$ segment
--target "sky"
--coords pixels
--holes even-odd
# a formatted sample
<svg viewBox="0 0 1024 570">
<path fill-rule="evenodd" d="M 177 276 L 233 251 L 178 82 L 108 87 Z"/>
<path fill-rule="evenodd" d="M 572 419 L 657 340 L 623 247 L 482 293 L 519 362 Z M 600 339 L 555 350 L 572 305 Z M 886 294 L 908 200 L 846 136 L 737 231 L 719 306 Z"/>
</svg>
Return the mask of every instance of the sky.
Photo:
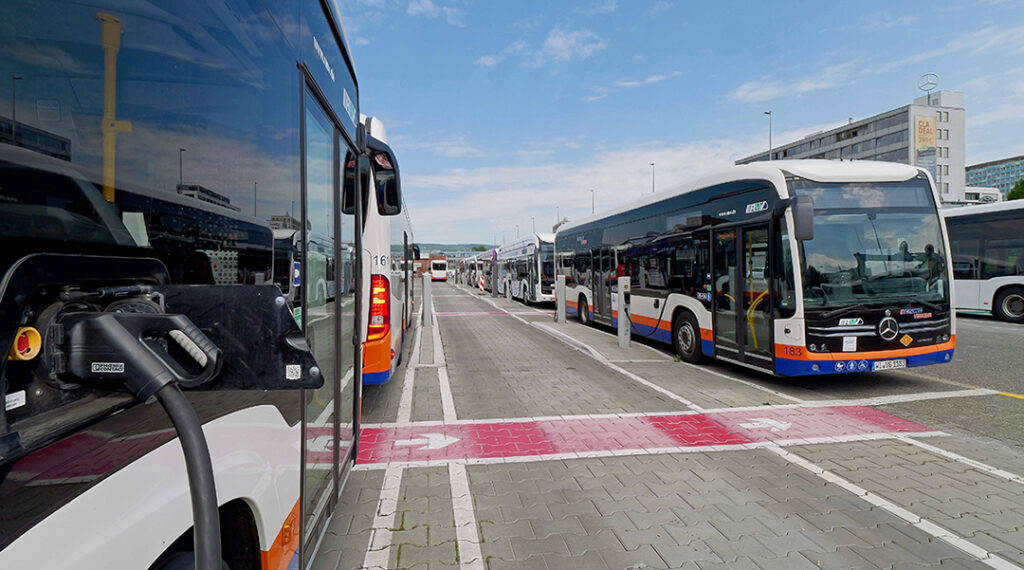
<svg viewBox="0 0 1024 570">
<path fill-rule="evenodd" d="M 498 243 L 535 230 L 546 233 L 560 216 L 572 220 L 591 214 L 591 189 L 596 210 L 609 209 L 652 190 L 676 185 L 768 148 L 768 110 L 772 111 L 773 142 L 777 144 L 907 104 L 923 93 L 916 87 L 922 74 L 938 73 L 940 88 L 965 93 L 967 165 L 1024 153 L 1024 0 L 837 2 L 720 2 L 667 0 L 349 0 L 338 2 L 359 82 L 361 113 L 381 118 L 400 165 L 403 189 L 417 241 Z"/>
</svg>

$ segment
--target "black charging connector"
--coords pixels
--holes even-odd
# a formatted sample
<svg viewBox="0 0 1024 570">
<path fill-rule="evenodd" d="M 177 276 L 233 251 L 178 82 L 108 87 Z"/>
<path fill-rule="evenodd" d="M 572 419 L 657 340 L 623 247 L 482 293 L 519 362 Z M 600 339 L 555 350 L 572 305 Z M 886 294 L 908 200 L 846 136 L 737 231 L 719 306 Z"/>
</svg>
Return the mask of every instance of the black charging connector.
<svg viewBox="0 0 1024 570">
<path fill-rule="evenodd" d="M 211 457 L 201 424 L 194 410 L 177 385 L 194 388 L 213 379 L 221 368 L 222 356 L 220 349 L 184 315 L 79 312 L 62 315 L 57 324 L 62 328 L 63 338 L 57 348 L 63 355 L 66 368 L 60 374 L 78 383 L 110 386 L 121 385 L 141 401 L 156 397 L 172 421 L 184 453 L 194 519 L 195 561 L 197 570 L 221 570 L 221 546 L 217 495 Z"/>
</svg>

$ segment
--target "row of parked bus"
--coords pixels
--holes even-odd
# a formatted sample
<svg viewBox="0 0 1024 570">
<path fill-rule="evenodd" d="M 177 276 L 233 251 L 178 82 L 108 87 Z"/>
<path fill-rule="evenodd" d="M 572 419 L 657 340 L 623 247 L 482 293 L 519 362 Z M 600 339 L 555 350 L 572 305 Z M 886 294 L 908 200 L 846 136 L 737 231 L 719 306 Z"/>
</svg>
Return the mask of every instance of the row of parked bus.
<svg viewBox="0 0 1024 570">
<path fill-rule="evenodd" d="M 949 362 L 955 349 L 955 309 L 989 310 L 1001 319 L 1024 323 L 1024 243 L 1020 204 L 1004 203 L 942 210 L 931 179 L 924 170 L 898 163 L 804 161 L 762 163 L 736 167 L 560 227 L 555 235 L 535 234 L 459 262 L 464 281 L 528 303 L 553 300 L 555 276 L 565 276 L 567 312 L 582 322 L 616 326 L 620 318 L 628 318 L 632 335 L 671 344 L 682 359 L 692 363 L 710 356 L 779 375 L 827 374 L 884 370 Z M 615 306 L 619 277 L 631 278 L 626 307 Z"/>
<path fill-rule="evenodd" d="M 116 3 L 13 1 L 0 4 L 0 18 L 10 24 L 7 41 L 22 47 L 0 57 L 0 72 L 17 79 L 17 119 L 0 141 L 0 340 L 11 349 L 0 372 L 0 568 L 308 568 L 356 455 L 362 386 L 387 382 L 399 361 L 413 315 L 412 259 L 418 257 L 395 158 L 380 120 L 362 114 L 357 81 L 336 4 L 314 0 L 234 5 L 229 11 L 220 2 L 185 0 L 150 11 Z M 31 55 L 48 53 L 76 62 L 70 67 Z M 20 112 L 41 100 L 55 113 Z"/>
</svg>

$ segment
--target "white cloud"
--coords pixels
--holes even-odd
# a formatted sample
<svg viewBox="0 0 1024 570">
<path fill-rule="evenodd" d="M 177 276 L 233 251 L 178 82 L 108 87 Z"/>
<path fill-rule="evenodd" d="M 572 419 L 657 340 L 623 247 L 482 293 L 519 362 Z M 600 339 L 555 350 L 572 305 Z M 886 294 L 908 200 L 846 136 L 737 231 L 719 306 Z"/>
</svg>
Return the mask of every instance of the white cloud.
<svg viewBox="0 0 1024 570">
<path fill-rule="evenodd" d="M 617 9 L 617 0 L 601 0 L 585 8 L 577 8 L 575 11 L 580 14 L 587 15 L 602 15 L 612 13 Z"/>
<path fill-rule="evenodd" d="M 403 151 L 412 150 L 425 150 L 436 156 L 451 158 L 459 158 L 478 157 L 484 154 L 480 149 L 468 143 L 463 137 L 428 134 L 424 136 L 413 139 L 403 135 L 391 136 L 391 145 L 400 156 Z"/>
<path fill-rule="evenodd" d="M 1024 54 L 1024 26 L 1001 28 L 997 26 L 990 26 L 985 28 L 964 33 L 954 38 L 941 47 L 924 51 L 880 65 L 866 68 L 863 73 L 879 73 L 959 52 L 967 52 L 973 55 L 996 49 L 1009 53 Z"/>
<path fill-rule="evenodd" d="M 458 8 L 447 6 L 440 6 L 436 4 L 431 0 L 411 0 L 408 5 L 406 13 L 415 16 L 424 16 L 433 19 L 435 19 L 443 16 L 446 22 L 452 25 L 460 27 L 464 27 L 463 14 L 462 10 Z"/>
<path fill-rule="evenodd" d="M 672 3 L 664 0 L 660 0 L 655 2 L 647 12 L 651 15 L 655 15 L 662 12 L 666 11 L 672 7 Z"/>
<path fill-rule="evenodd" d="M 593 94 L 585 96 L 580 99 L 584 102 L 593 102 L 604 98 L 608 95 L 615 92 L 620 89 L 627 89 L 641 87 L 658 83 L 668 79 L 678 77 L 684 75 L 679 70 L 664 74 L 655 74 L 639 80 L 629 80 L 625 79 L 619 80 L 614 83 L 614 87 L 596 86 L 589 87 Z"/>
<path fill-rule="evenodd" d="M 826 67 L 811 75 L 793 80 L 780 80 L 768 79 L 747 81 L 728 94 L 731 99 L 745 103 L 767 101 L 796 94 L 827 89 L 841 85 L 849 81 L 849 71 L 858 64 L 860 60 L 854 60 Z"/>
<path fill-rule="evenodd" d="M 565 63 L 575 58 L 586 59 L 606 47 L 604 40 L 588 29 L 572 31 L 555 28 L 549 34 L 541 48 L 535 52 L 525 65 L 529 67 L 541 67 L 550 62 L 557 63 Z"/>
<path fill-rule="evenodd" d="M 474 62 L 478 65 L 482 65 L 488 67 L 493 67 L 506 59 L 509 55 L 521 53 L 527 50 L 527 44 L 521 41 L 517 41 L 510 44 L 497 54 L 481 56 Z"/>
<path fill-rule="evenodd" d="M 863 32 L 869 32 L 889 29 L 906 26 L 917 21 L 918 17 L 910 15 L 893 16 L 886 12 L 872 12 L 859 17 L 856 24 L 840 28 L 845 31 L 856 30 Z"/>
</svg>

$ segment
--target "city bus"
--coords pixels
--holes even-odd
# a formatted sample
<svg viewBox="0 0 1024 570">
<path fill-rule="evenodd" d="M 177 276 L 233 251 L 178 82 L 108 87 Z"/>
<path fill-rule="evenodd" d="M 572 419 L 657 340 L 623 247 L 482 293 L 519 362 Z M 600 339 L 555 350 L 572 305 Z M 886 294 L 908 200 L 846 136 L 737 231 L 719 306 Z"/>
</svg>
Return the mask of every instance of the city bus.
<svg viewBox="0 0 1024 570">
<path fill-rule="evenodd" d="M 401 360 L 407 331 L 412 322 L 414 289 L 412 264 L 414 243 L 411 221 L 407 207 L 402 203 L 402 212 L 396 215 L 385 211 L 384 190 L 389 180 L 398 175 L 397 164 L 382 163 L 375 160 L 371 162 L 373 187 L 377 190 L 364 196 L 367 206 L 364 210 L 363 231 L 363 266 L 368 272 L 366 282 L 370 284 L 370 299 L 368 321 L 361 329 L 363 336 L 363 362 L 362 385 L 375 385 L 387 383 Z M 386 144 L 387 140 L 385 128 L 380 118 L 363 116 L 362 120 L 369 135 L 372 149 L 376 141 Z"/>
<path fill-rule="evenodd" d="M 499 270 L 498 285 L 498 294 L 510 296 L 527 304 L 541 302 L 554 302 L 554 234 L 534 234 L 502 246 L 497 251 L 497 261 Z"/>
<path fill-rule="evenodd" d="M 630 277 L 629 299 L 624 309 L 632 335 L 672 344 L 683 361 L 696 362 L 707 356 L 783 376 L 876 371 L 949 362 L 955 347 L 955 326 L 949 272 L 949 248 L 932 179 L 923 169 L 893 163 L 803 160 L 762 162 L 731 168 L 560 227 L 556 235 L 557 272 L 566 277 L 566 311 L 583 322 L 616 326 L 623 313 L 615 304 L 618 277 Z"/>
<path fill-rule="evenodd" d="M 432 281 L 447 281 L 448 273 L 448 264 L 446 259 L 436 259 L 430 261 L 430 272 Z"/>
<path fill-rule="evenodd" d="M 369 136 L 359 119 L 359 91 L 339 15 L 333 2 L 233 3 L 185 0 L 150 9 L 146 4 L 16 0 L 0 3 L 4 43 L 20 47 L 0 54 L 0 73 L 20 80 L 0 114 L 16 110 L 11 143 L 0 150 L 0 338 L 8 357 L 0 361 L 0 388 L 6 403 L 0 415 L 0 568 L 262 568 L 309 568 L 354 460 L 361 380 L 360 327 L 365 330 L 370 293 L 363 276 L 361 211 L 374 164 L 395 163 L 390 148 Z M 401 193 L 396 168 L 392 178 L 375 180 L 386 212 L 401 212 Z M 192 408 L 194 416 L 178 426 L 182 411 Z M 344 169 L 352 161 L 358 174 L 346 179 Z"/>
<path fill-rule="evenodd" d="M 958 310 L 987 310 L 1003 321 L 1024 323 L 1024 200 L 1002 202 L 947 209 L 943 211 L 951 245 L 956 306 Z"/>
</svg>

